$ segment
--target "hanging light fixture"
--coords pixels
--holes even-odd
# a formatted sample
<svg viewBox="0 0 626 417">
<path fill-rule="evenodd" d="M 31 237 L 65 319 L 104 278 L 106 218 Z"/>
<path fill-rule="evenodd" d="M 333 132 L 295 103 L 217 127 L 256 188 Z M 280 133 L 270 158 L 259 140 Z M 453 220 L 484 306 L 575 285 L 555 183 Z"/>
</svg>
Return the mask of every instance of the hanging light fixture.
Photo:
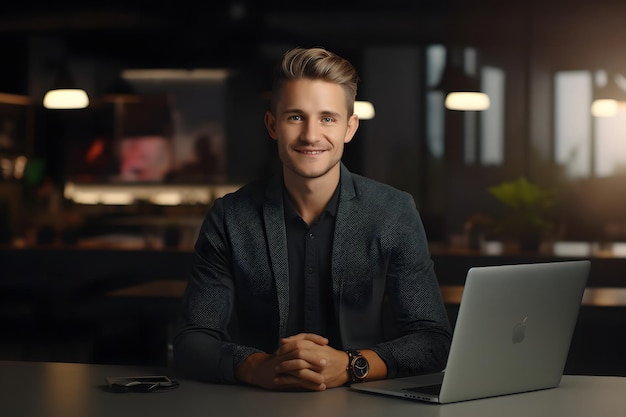
<svg viewBox="0 0 626 417">
<path fill-rule="evenodd" d="M 45 108 L 52 109 L 77 109 L 86 108 L 89 104 L 89 100 L 88 96 L 84 90 L 76 88 L 61 88 L 57 89 L 54 89 L 47 92 L 44 97 L 43 104 Z"/>
<path fill-rule="evenodd" d="M 591 106 L 591 112 L 593 117 L 611 117 L 617 115 L 620 109 L 626 108 L 626 77 L 617 72 L 608 73 L 603 70 L 598 70 L 594 75 L 594 89 L 593 93 L 594 99 Z"/>
<path fill-rule="evenodd" d="M 592 116 L 597 117 L 610 117 L 614 116 L 618 113 L 619 109 L 619 103 L 617 100 L 610 98 L 598 98 L 593 101 L 591 106 L 591 110 Z"/>
<path fill-rule="evenodd" d="M 373 119 L 375 115 L 375 111 L 374 107 L 372 103 L 368 101 L 355 101 L 354 106 L 354 113 L 358 115 L 359 120 L 368 120 Z"/>
<path fill-rule="evenodd" d="M 471 111 L 480 111 L 487 110 L 490 105 L 490 101 L 489 96 L 485 93 L 474 91 L 454 91 L 447 94 L 444 104 L 446 108 L 450 110 Z"/>
<path fill-rule="evenodd" d="M 482 111 L 488 109 L 490 105 L 490 100 L 488 95 L 480 90 L 479 80 L 466 70 L 464 55 L 452 49 L 448 50 L 446 62 L 442 77 L 438 85 L 435 89 L 442 91 L 446 94 L 444 104 L 446 108 L 450 110 L 469 111 Z"/>
<path fill-rule="evenodd" d="M 77 109 L 86 108 L 89 104 L 89 98 L 85 90 L 76 87 L 75 83 L 69 72 L 67 65 L 63 65 L 62 69 L 54 86 L 54 87 L 45 94 L 43 100 L 43 106 L 48 109 Z"/>
</svg>

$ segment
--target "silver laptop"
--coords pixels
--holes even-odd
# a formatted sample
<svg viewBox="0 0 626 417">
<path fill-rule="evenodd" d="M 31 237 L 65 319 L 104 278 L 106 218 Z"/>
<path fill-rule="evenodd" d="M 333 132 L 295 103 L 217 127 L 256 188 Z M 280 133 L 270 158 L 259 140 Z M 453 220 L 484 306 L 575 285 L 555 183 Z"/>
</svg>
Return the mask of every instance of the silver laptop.
<svg viewBox="0 0 626 417">
<path fill-rule="evenodd" d="M 440 373 L 351 384 L 352 389 L 368 392 L 438 403 L 448 403 L 557 387 L 562 377 L 589 272 L 590 264 L 589 260 L 478 267 L 471 268 L 467 275 L 446 369 Z"/>
</svg>

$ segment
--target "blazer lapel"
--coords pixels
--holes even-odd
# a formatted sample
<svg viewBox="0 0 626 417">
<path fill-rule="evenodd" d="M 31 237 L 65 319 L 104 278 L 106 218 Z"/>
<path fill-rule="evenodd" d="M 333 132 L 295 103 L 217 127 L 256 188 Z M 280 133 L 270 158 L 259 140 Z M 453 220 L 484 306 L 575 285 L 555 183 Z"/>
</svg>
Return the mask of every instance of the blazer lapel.
<svg viewBox="0 0 626 417">
<path fill-rule="evenodd" d="M 263 205 L 263 213 L 268 242 L 268 249 L 274 277 L 276 290 L 279 316 L 279 337 L 286 337 L 287 320 L 289 308 L 289 271 L 287 255 L 286 238 L 286 231 L 284 222 L 284 218 L 282 175 L 275 175 L 271 180 L 266 191 L 265 198 Z"/>
<path fill-rule="evenodd" d="M 349 243 L 356 227 L 358 227 L 358 219 L 355 218 L 352 206 L 356 194 L 352 180 L 351 174 L 347 168 L 342 163 L 340 181 L 341 184 L 339 202 L 333 244 L 332 265 L 333 293 L 336 303 L 340 300 L 343 283 L 343 277 L 347 275 L 345 269 L 349 267 L 350 263 L 346 257 L 353 256 Z"/>
</svg>

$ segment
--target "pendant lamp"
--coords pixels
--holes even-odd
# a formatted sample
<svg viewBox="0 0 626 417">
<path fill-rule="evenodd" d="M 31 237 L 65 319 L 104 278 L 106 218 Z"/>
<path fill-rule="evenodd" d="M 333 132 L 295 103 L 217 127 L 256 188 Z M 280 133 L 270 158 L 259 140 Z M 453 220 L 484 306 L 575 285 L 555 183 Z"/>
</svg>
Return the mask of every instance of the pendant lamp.
<svg viewBox="0 0 626 417">
<path fill-rule="evenodd" d="M 605 71 L 598 71 L 594 76 L 593 101 L 591 107 L 592 116 L 597 117 L 611 117 L 617 115 L 620 110 L 626 108 L 626 78 L 621 73 L 614 71 L 608 73 Z"/>
<path fill-rule="evenodd" d="M 66 65 L 64 65 L 54 85 L 54 87 L 45 94 L 43 100 L 43 106 L 48 109 L 79 109 L 86 108 L 89 104 L 89 98 L 85 90 L 77 87 Z"/>
<path fill-rule="evenodd" d="M 490 105 L 490 100 L 488 95 L 480 90 L 479 80 L 465 71 L 462 54 L 458 53 L 456 54 L 449 50 L 447 56 L 446 62 L 441 80 L 435 89 L 444 92 L 446 96 L 444 104 L 446 108 L 450 110 L 469 111 L 482 111 L 488 109 Z"/>
</svg>

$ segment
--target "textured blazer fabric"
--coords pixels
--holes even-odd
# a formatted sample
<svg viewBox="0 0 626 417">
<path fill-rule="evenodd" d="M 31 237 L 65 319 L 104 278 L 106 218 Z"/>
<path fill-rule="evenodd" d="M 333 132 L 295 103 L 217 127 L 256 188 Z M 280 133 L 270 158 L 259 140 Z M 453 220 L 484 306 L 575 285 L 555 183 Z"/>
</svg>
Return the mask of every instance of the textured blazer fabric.
<svg viewBox="0 0 626 417">
<path fill-rule="evenodd" d="M 441 297 L 422 223 L 411 195 L 384 184 L 353 174 L 342 163 L 339 202 L 332 251 L 332 295 L 343 346 L 333 346 L 340 349 L 373 349 L 387 364 L 389 378 L 444 369 L 451 338 L 451 329 Z M 278 346 L 278 339 L 285 336 L 289 306 L 289 287 L 286 230 L 284 225 L 282 175 L 278 174 L 267 180 L 254 182 L 216 201 L 203 223 L 195 248 L 196 253 L 183 303 L 178 331 L 174 341 L 175 364 L 190 377 L 216 382 L 235 382 L 234 369 L 250 354 L 258 351 L 273 352 Z"/>
</svg>

